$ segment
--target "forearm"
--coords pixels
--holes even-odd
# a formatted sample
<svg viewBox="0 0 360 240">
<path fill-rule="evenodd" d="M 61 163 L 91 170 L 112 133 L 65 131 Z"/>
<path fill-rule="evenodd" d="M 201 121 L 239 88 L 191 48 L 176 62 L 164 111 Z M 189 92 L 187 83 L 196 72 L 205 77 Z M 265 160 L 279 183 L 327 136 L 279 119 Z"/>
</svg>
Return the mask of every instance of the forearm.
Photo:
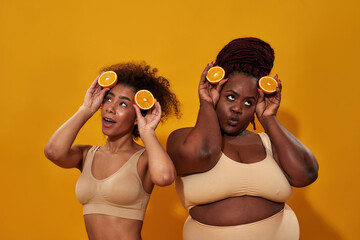
<svg viewBox="0 0 360 240">
<path fill-rule="evenodd" d="M 294 186 L 303 186 L 307 185 L 316 180 L 318 171 L 318 164 L 316 159 L 312 152 L 303 144 L 292 134 L 277 120 L 275 116 L 265 118 L 260 121 L 265 131 L 269 136 L 274 147 L 276 151 L 277 156 L 281 166 L 287 174 L 291 181 Z"/>
<path fill-rule="evenodd" d="M 45 155 L 51 160 L 61 159 L 66 157 L 70 151 L 72 145 L 78 133 L 82 127 L 86 122 L 93 114 L 90 109 L 83 106 L 81 106 L 77 112 L 57 130 L 52 136 L 49 140 L 45 148 Z"/>
<path fill-rule="evenodd" d="M 146 151 L 148 156 L 148 163 L 150 175 L 153 183 L 159 186 L 166 186 L 172 184 L 175 179 L 176 175 L 176 171 L 171 159 L 158 140 L 154 131 L 148 131 L 140 133 L 141 138 L 145 146 Z"/>
<path fill-rule="evenodd" d="M 196 124 L 189 133 L 184 140 L 183 144 L 188 150 L 192 149 L 195 156 L 206 159 L 213 158 L 217 158 L 221 151 L 221 141 L 222 141 L 220 128 L 216 112 L 212 104 L 205 101 L 200 101 L 200 107 Z"/>
</svg>

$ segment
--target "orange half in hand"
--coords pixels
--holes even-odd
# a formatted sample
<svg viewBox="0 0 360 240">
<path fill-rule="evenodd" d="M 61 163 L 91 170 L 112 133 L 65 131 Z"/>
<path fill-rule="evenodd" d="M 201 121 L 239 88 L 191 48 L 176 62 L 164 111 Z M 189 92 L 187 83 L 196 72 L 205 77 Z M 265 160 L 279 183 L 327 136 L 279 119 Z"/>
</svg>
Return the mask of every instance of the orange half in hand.
<svg viewBox="0 0 360 240">
<path fill-rule="evenodd" d="M 259 86 L 262 91 L 267 94 L 271 94 L 275 92 L 278 85 L 276 80 L 273 78 L 269 76 L 265 76 L 261 78 L 260 78 L 259 82 Z"/>
<path fill-rule="evenodd" d="M 155 101 L 154 97 L 150 91 L 143 89 L 144 90 L 139 90 L 135 95 L 134 99 L 135 103 L 140 109 L 145 110 L 151 109 L 154 105 Z"/>
<path fill-rule="evenodd" d="M 208 72 L 206 76 L 207 80 L 212 84 L 216 84 L 220 82 L 225 76 L 225 71 L 222 67 L 218 66 L 214 66 L 208 70 Z"/>
<path fill-rule="evenodd" d="M 106 71 L 101 74 L 98 79 L 98 83 L 101 87 L 106 88 L 111 88 L 115 86 L 117 82 L 117 74 L 113 71 Z"/>
</svg>

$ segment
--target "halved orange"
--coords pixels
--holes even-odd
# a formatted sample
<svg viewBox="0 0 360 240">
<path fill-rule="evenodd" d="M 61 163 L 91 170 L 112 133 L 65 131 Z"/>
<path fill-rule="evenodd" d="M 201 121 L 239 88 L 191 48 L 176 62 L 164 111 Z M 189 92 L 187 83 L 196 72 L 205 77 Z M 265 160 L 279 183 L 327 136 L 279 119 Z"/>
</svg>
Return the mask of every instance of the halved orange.
<svg viewBox="0 0 360 240">
<path fill-rule="evenodd" d="M 225 71 L 222 67 L 218 66 L 213 66 L 215 67 L 210 68 L 206 76 L 207 80 L 212 84 L 216 84 L 220 82 L 224 77 L 225 75 Z"/>
<path fill-rule="evenodd" d="M 273 78 L 269 76 L 265 76 L 261 78 L 260 78 L 259 82 L 259 86 L 262 91 L 267 94 L 271 94 L 275 92 L 278 85 L 276 80 Z"/>
<path fill-rule="evenodd" d="M 101 74 L 98 79 L 98 83 L 101 87 L 106 88 L 111 88 L 115 86 L 117 82 L 117 74 L 113 71 L 108 71 L 101 73 Z"/>
<path fill-rule="evenodd" d="M 135 95 L 134 99 L 135 103 L 139 108 L 143 110 L 147 110 L 152 108 L 155 102 L 155 101 L 154 97 L 150 91 L 143 89 L 141 90 L 139 90 Z"/>
</svg>

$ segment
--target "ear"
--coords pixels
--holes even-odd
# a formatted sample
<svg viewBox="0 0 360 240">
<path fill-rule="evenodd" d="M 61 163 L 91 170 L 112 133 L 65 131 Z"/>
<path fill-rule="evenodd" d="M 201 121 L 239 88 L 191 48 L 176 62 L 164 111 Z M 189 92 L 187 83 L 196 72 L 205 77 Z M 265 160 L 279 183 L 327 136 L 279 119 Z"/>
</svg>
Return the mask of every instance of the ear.
<svg viewBox="0 0 360 240">
<path fill-rule="evenodd" d="M 138 124 L 138 120 L 136 116 L 134 123 L 134 126 Z"/>
</svg>

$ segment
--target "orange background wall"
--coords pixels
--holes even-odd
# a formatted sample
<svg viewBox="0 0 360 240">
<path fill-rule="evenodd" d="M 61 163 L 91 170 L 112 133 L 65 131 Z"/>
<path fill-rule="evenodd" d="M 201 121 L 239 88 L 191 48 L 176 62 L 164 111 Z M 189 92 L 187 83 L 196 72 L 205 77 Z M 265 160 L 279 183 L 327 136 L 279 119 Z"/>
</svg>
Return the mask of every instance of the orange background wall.
<svg viewBox="0 0 360 240">
<path fill-rule="evenodd" d="M 180 1 L 125 1 L 107 0 L 52 1 L 38 0 L 26 1 L 0 0 L 0 71 L 1 89 L 0 98 L 2 105 L 0 124 L 1 133 L 0 198 L 0 240 L 21 239 L 86 239 L 81 206 L 76 200 L 74 189 L 79 174 L 77 170 L 61 169 L 44 158 L 43 149 L 48 139 L 55 130 L 77 110 L 82 103 L 85 92 L 101 67 L 111 64 L 131 60 L 145 60 L 150 64 L 159 68 L 160 72 L 171 80 L 172 86 L 182 103 L 183 116 L 180 120 L 172 119 L 158 128 L 157 133 L 164 147 L 169 133 L 176 128 L 193 125 L 198 108 L 197 86 L 199 77 L 205 65 L 214 59 L 218 51 L 233 38 L 251 36 L 260 37 L 272 45 L 276 53 L 275 65 L 271 75 L 278 73 L 283 83 L 283 98 L 278 119 L 316 154 L 320 165 L 319 179 L 312 185 L 303 189 L 295 189 L 289 203 L 298 215 L 301 227 L 301 239 L 360 239 L 359 142 L 359 96 L 360 82 L 357 74 L 360 67 L 360 34 L 359 1 L 265 0 L 243 1 L 236 0 Z M 155 189 L 151 198 L 143 229 L 143 239 L 181 239 L 181 229 L 187 213 L 180 205 L 173 186 Z M 77 137 L 77 143 L 103 144 L 105 140 L 101 132 L 99 115 L 95 115 L 87 124 Z"/>
</svg>

